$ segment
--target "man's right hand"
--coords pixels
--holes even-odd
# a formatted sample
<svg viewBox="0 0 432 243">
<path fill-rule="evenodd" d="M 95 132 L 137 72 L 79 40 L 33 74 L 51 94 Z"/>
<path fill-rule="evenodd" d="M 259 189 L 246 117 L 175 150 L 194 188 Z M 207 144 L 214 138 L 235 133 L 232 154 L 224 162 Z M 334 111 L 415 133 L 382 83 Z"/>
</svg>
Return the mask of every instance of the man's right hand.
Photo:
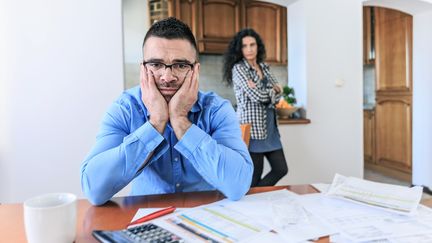
<svg viewBox="0 0 432 243">
<path fill-rule="evenodd" d="M 141 91 L 142 95 L 141 98 L 145 106 L 150 114 L 150 119 L 149 121 L 155 128 L 159 133 L 163 134 L 164 130 L 169 119 L 169 115 L 167 102 L 158 89 L 155 83 L 154 77 L 153 73 L 149 70 L 148 71 L 142 63 L 140 69 L 140 81 Z"/>
</svg>

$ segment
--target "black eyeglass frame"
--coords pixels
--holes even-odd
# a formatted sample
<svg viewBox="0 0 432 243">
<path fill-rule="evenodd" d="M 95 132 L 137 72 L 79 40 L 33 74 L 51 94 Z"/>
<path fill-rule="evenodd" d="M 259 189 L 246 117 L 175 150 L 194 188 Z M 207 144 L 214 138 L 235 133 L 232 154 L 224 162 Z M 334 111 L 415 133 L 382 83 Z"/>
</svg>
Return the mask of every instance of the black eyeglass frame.
<svg viewBox="0 0 432 243">
<path fill-rule="evenodd" d="M 171 64 L 166 64 L 162 62 L 149 61 L 147 62 L 143 61 L 142 63 L 145 67 L 146 64 L 152 63 L 156 64 L 160 64 L 164 66 L 163 70 L 167 70 L 165 69 L 170 68 L 171 72 L 173 71 L 172 66 L 181 64 L 182 65 L 188 65 L 191 69 L 192 71 L 194 67 L 197 62 L 192 63 L 184 62 L 179 62 Z"/>
</svg>

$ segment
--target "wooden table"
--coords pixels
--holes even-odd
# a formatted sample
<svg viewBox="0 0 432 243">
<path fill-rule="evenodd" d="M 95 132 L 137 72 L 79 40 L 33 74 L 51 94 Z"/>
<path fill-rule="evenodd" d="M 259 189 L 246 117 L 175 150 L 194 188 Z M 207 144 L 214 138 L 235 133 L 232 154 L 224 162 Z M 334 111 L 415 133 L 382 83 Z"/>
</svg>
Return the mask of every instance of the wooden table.
<svg viewBox="0 0 432 243">
<path fill-rule="evenodd" d="M 76 242 L 98 242 L 90 235 L 94 229 L 116 230 L 125 228 L 131 220 L 139 208 L 154 208 L 167 207 L 173 205 L 177 207 L 192 207 L 214 202 L 225 198 L 222 194 L 216 191 L 209 191 L 207 192 L 200 192 L 182 193 L 158 195 L 140 196 L 117 197 L 102 206 L 97 207 L 93 206 L 85 199 L 78 200 L 77 229 Z M 23 218 L 23 204 L 6 204 L 0 206 L 0 242 L 13 242 L 15 243 L 26 242 Z M 299 194 L 313 193 L 317 192 L 314 188 L 308 185 L 297 185 L 294 186 L 257 187 L 250 190 L 248 194 L 270 191 L 286 188 Z M 328 236 L 317 241 L 320 242 L 329 242 Z M 431 207 L 432 201 L 426 203 Z"/>
</svg>

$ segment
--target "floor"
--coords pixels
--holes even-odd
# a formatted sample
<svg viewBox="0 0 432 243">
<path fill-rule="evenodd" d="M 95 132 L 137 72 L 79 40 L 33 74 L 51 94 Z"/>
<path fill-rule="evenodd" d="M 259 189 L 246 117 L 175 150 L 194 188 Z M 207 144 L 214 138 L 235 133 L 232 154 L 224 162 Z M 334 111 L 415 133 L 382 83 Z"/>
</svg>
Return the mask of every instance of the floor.
<svg viewBox="0 0 432 243">
<path fill-rule="evenodd" d="M 403 181 L 387 176 L 375 171 L 370 170 L 365 168 L 364 173 L 364 179 L 373 181 L 378 182 L 386 183 L 390 184 L 406 186 L 411 186 L 411 183 Z M 427 199 L 431 199 L 432 197 L 432 195 L 425 193 L 423 193 L 423 195 L 422 200 Z"/>
</svg>

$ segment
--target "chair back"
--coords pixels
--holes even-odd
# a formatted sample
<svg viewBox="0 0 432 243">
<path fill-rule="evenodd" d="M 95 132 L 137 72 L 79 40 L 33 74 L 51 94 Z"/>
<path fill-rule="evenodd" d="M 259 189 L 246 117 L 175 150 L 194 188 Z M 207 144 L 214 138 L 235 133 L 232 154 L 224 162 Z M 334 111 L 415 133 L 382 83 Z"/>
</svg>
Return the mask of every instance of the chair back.
<svg viewBox="0 0 432 243">
<path fill-rule="evenodd" d="M 240 126 L 242 134 L 242 138 L 248 148 L 249 145 L 250 137 L 251 124 L 241 124 Z"/>
</svg>

